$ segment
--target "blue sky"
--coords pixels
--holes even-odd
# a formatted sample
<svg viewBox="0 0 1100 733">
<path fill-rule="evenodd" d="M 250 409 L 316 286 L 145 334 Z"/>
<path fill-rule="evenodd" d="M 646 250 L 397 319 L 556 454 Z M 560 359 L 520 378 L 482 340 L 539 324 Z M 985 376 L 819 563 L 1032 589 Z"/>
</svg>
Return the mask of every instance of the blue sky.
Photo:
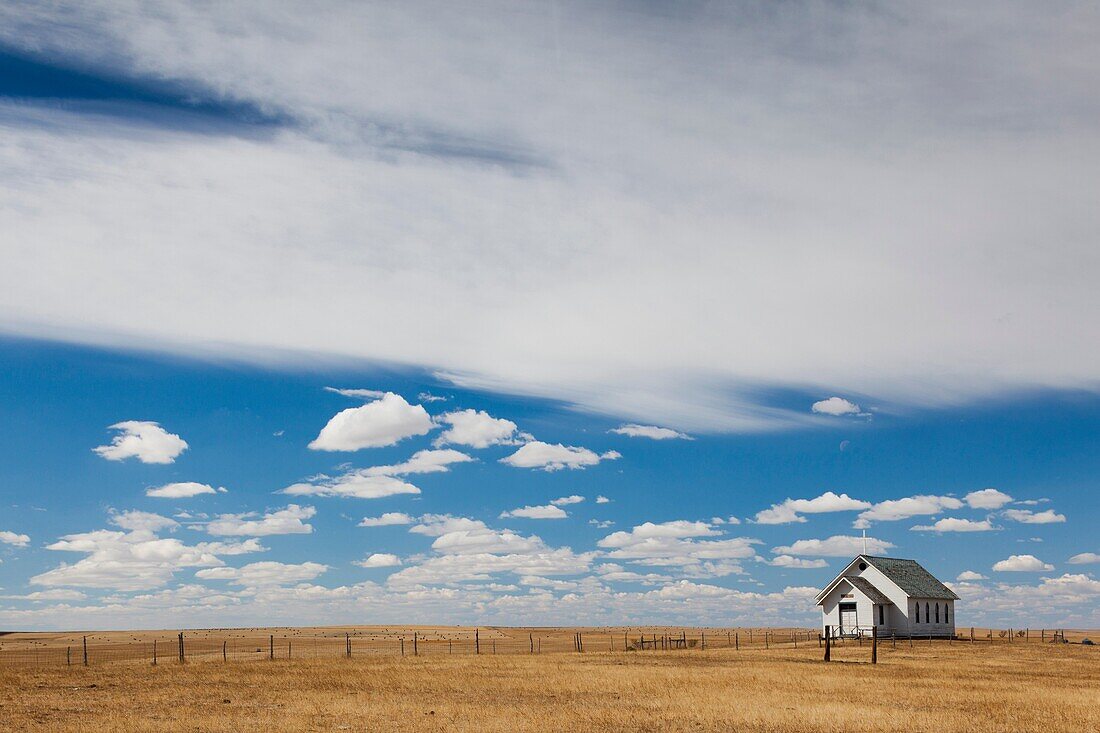
<svg viewBox="0 0 1100 733">
<path fill-rule="evenodd" d="M 1100 138 L 1095 6 L 1070 1 L 1053 9 L 1001 4 L 773 4 L 409 3 L 387 7 L 335 1 L 324 6 L 99 1 L 76 4 L 0 3 L 0 505 L 0 627 L 95 627 L 418 620 L 511 623 L 771 623 L 813 621 L 812 594 L 867 537 L 873 550 L 919 559 L 961 593 L 960 623 L 1098 625 L 1097 545 L 1085 528 L 1094 511 L 1100 417 L 1099 248 Z"/>
<path fill-rule="evenodd" d="M 1038 393 L 954 410 L 837 416 L 814 428 L 748 435 L 694 435 L 659 439 L 614 433 L 624 422 L 558 402 L 463 389 L 424 372 L 382 365 L 274 367 L 8 338 L 3 343 L 2 484 L 5 488 L 5 530 L 27 536 L 0 549 L 4 623 L 13 627 L 155 625 L 168 618 L 184 623 L 293 622 L 403 619 L 529 623 L 645 621 L 759 623 L 770 612 L 787 621 L 812 620 L 812 594 L 848 561 L 861 509 L 786 514 L 769 521 L 762 512 L 788 499 L 812 499 L 832 491 L 886 512 L 867 526 L 870 542 L 889 554 L 918 558 L 961 591 L 960 624 L 1016 620 L 1022 614 L 1036 623 L 1090 623 L 1093 603 L 1084 589 L 1039 609 L 1021 595 L 1070 577 L 1087 583 L 1089 566 L 1068 561 L 1094 549 L 1080 524 L 1096 506 L 1090 491 L 1100 461 L 1094 448 L 1100 432 L 1100 399 L 1087 393 Z M 432 416 L 426 431 L 385 446 L 333 451 L 308 448 L 337 413 L 381 402 L 379 397 L 344 396 L 325 387 L 393 392 Z M 392 480 L 420 491 L 371 497 L 277 493 L 294 484 L 327 485 L 313 477 L 404 463 L 420 451 L 457 450 L 471 460 L 449 465 L 447 472 L 402 474 Z M 552 470 L 501 463 L 532 441 L 591 450 L 598 463 Z M 188 445 L 149 443 L 107 458 L 93 451 L 122 432 L 107 427 L 127 420 L 155 422 Z M 254 542 L 260 549 L 195 561 L 184 548 L 134 557 L 133 549 L 164 538 L 184 545 Z M 377 415 L 345 438 L 382 443 L 425 427 L 400 421 Z M 443 416 L 466 409 L 487 418 L 446 444 L 436 444 L 449 425 Z M 913 530 L 949 518 L 989 523 L 990 530 L 968 532 Z M 993 566 L 1015 555 L 1032 555 L 1046 565 L 1031 571 L 993 571 Z M 213 493 L 168 498 L 147 495 L 148 490 L 194 483 Z M 236 525 L 282 516 L 278 524 L 245 526 L 239 534 L 216 534 L 211 528 L 227 514 Z M 825 395 L 786 394 L 784 406 L 809 412 Z M 87 532 L 139 532 L 120 556 L 115 536 L 91 539 Z M 973 508 L 966 495 L 991 487 L 1007 496 Z M 56 543 L 76 534 L 93 542 L 88 551 L 71 551 Z M 634 534 L 648 521 L 659 539 L 640 547 Z M 566 517 L 500 516 L 525 506 Z M 926 496 L 913 511 L 881 502 Z M 361 520 L 399 514 L 389 525 L 359 527 Z M 480 544 L 468 552 L 441 542 L 472 538 Z M 488 417 L 514 422 L 510 436 L 494 428 Z M 442 514 L 467 524 L 428 528 Z M 822 539 L 792 555 L 776 549 Z M 774 566 L 785 555 L 809 567 Z M 236 572 L 258 574 L 243 581 L 220 579 Z M 1053 513 L 1046 523 L 1026 522 L 1042 511 Z M 987 579 L 955 582 L 967 570 Z M 270 598 L 280 599 L 277 611 L 259 604 Z M 355 565 L 373 556 L 379 568 Z"/>
</svg>

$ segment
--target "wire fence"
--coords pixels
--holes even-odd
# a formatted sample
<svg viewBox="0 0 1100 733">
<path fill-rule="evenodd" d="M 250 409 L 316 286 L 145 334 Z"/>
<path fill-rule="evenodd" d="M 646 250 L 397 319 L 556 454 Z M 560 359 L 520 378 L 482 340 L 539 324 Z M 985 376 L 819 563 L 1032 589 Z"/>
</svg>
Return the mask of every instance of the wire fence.
<svg viewBox="0 0 1100 733">
<path fill-rule="evenodd" d="M 819 630 L 792 628 L 707 628 L 635 627 L 564 629 L 492 627 L 488 628 L 332 629 L 217 629 L 176 632 L 110 632 L 86 634 L 42 634 L 20 633 L 0 635 L 0 668 L 95 665 L 119 662 L 158 664 L 383 656 L 501 655 L 603 652 L 661 652 L 714 649 L 753 650 L 821 648 L 824 640 Z M 1087 643 L 1087 632 L 1045 629 L 1034 630 L 958 628 L 954 637 L 938 637 L 915 634 L 883 634 L 876 639 L 879 646 L 892 649 L 939 643 L 1002 644 Z M 832 646 L 841 648 L 871 645 L 870 638 L 833 638 Z"/>
</svg>

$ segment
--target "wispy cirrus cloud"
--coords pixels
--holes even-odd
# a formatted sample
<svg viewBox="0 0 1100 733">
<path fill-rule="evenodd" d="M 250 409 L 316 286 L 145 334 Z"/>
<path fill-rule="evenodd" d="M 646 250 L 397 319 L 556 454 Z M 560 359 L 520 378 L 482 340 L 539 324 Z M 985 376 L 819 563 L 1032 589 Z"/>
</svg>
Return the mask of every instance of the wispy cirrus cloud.
<svg viewBox="0 0 1100 733">
<path fill-rule="evenodd" d="M 24 333 L 40 322 L 75 339 L 159 342 L 182 352 L 202 343 L 261 359 L 282 348 L 432 365 L 636 421 L 681 430 L 764 430 L 801 424 L 812 415 L 772 405 L 758 385 L 813 385 L 819 395 L 847 394 L 854 386 L 878 400 L 920 405 L 966 401 L 1022 385 L 1091 386 L 1100 356 L 1076 315 L 1097 302 L 1077 263 L 1091 261 L 1078 233 L 1095 229 L 1094 213 L 1080 199 L 1055 194 L 1068 172 L 1088 182 L 1095 165 L 1088 71 L 1095 65 L 1088 14 L 934 4 L 884 14 L 864 5 L 830 4 L 809 24 L 803 12 L 758 13 L 736 4 L 693 8 L 674 23 L 650 8 L 582 6 L 548 20 L 544 13 L 465 13 L 435 2 L 382 11 L 354 3 L 334 3 L 323 16 L 293 7 L 275 20 L 256 6 L 151 3 L 0 9 L 0 40 L 12 51 L 78 70 L 95 81 L 130 79 L 129 90 L 160 89 L 152 103 L 206 116 L 128 114 L 115 102 L 51 104 L 13 87 L 3 108 L 6 230 L 15 243 L 0 266 L 2 304 Z M 1044 278 L 1066 296 L 1051 304 L 1025 264 L 1039 224 L 1002 228 L 1026 207 L 1043 212 L 1053 252 Z M 108 234 L 129 266 L 123 271 L 94 253 Z M 1020 151 L 1029 176 L 1003 175 L 1004 150 Z M 812 224 L 821 245 L 811 253 L 792 246 Z M 276 134 L 241 136 L 252 118 L 274 126 Z M 127 292 L 142 308 L 121 308 L 103 293 Z M 204 236 L 208 214 L 219 220 L 225 237 Z M 563 38 L 574 62 L 566 69 L 555 62 Z M 966 214 L 980 206 L 991 214 L 977 223 Z M 990 278 L 986 262 L 999 254 L 997 278 Z M 58 243 L 54 252 L 33 245 L 42 237 Z M 189 252 L 165 267 L 165 251 Z M 788 53 L 792 36 L 809 52 Z M 334 81 L 334 66 L 357 70 Z M 230 123 L 210 134 L 212 116 Z M 945 69 L 975 69 L 967 80 Z M 951 317 L 952 329 L 927 327 Z M 562 252 L 561 241 L 586 243 Z M 938 288 L 914 287 L 934 277 Z"/>
<path fill-rule="evenodd" d="M 630 424 L 626 424 L 616 428 L 612 429 L 608 432 L 632 437 L 641 437 L 655 440 L 686 439 L 690 440 L 690 437 L 684 433 L 668 428 L 648 425 Z"/>
</svg>

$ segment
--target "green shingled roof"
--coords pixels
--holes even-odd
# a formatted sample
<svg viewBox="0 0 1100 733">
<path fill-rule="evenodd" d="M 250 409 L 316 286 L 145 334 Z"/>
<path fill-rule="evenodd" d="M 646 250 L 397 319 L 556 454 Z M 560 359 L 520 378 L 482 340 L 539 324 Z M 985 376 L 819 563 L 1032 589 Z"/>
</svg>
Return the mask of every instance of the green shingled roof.
<svg viewBox="0 0 1100 733">
<path fill-rule="evenodd" d="M 869 556 L 862 556 L 870 564 L 879 570 L 902 589 L 909 597 L 940 599 L 958 599 L 957 595 L 914 560 Z"/>
</svg>

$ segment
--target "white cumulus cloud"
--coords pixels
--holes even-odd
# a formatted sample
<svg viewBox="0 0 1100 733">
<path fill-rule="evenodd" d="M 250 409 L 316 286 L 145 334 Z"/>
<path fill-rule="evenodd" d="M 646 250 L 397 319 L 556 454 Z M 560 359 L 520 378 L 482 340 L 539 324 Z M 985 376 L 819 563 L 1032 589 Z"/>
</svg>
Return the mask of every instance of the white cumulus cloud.
<svg viewBox="0 0 1100 733">
<path fill-rule="evenodd" d="M 406 514 L 401 512 L 387 512 L 378 517 L 364 517 L 358 526 L 363 527 L 391 526 L 400 525 L 408 525 L 413 523 L 413 518 Z"/>
<path fill-rule="evenodd" d="M 499 518 L 507 518 L 512 517 L 516 518 L 539 519 L 563 519 L 568 517 L 567 513 L 559 507 L 549 503 L 548 505 L 528 506 L 502 512 Z"/>
<path fill-rule="evenodd" d="M 1033 512 L 1029 510 L 1007 509 L 1002 512 L 1003 516 L 1011 520 L 1023 523 L 1034 524 L 1064 523 L 1067 519 L 1064 515 L 1058 513 L 1052 509 L 1039 512 Z"/>
<path fill-rule="evenodd" d="M 813 569 L 827 567 L 828 563 L 823 559 L 815 559 L 797 558 L 790 555 L 783 554 L 775 557 L 767 563 L 773 566 L 802 569 Z"/>
<path fill-rule="evenodd" d="M 539 441 L 532 441 L 521 446 L 515 453 L 499 460 L 501 462 L 515 467 L 540 469 L 550 471 L 565 469 L 580 469 L 598 464 L 602 460 L 613 460 L 621 457 L 617 451 L 610 451 L 600 454 L 583 447 L 572 447 L 559 444 L 550 444 Z"/>
<path fill-rule="evenodd" d="M 259 517 L 249 514 L 222 514 L 204 526 L 206 531 L 212 535 L 225 536 L 240 536 L 259 537 L 263 536 L 312 533 L 313 527 L 304 521 L 314 516 L 317 510 L 313 507 L 290 504 L 286 508 L 266 513 Z"/>
<path fill-rule="evenodd" d="M 94 448 L 94 452 L 107 460 L 118 461 L 133 457 L 143 463 L 154 464 L 171 464 L 189 446 L 179 435 L 168 433 L 155 421 L 122 421 L 108 427 L 118 432 L 110 444 Z"/>
<path fill-rule="evenodd" d="M 835 416 L 856 415 L 861 416 L 865 415 L 859 405 L 840 397 L 835 396 L 813 403 L 811 410 L 815 413 Z"/>
<path fill-rule="evenodd" d="M 155 532 L 165 529 L 178 527 L 178 522 L 170 518 L 155 513 L 133 510 L 119 512 L 112 510 L 110 514 L 109 521 L 117 526 L 134 531 L 140 530 Z"/>
<path fill-rule="evenodd" d="M 965 582 L 978 581 L 987 579 L 986 576 L 974 571 L 966 570 L 959 574 L 956 579 L 961 582 Z"/>
<path fill-rule="evenodd" d="M 992 567 L 993 570 L 999 572 L 1036 572 L 1053 570 L 1054 566 L 1044 562 L 1032 555 L 1028 554 L 1012 555 L 1006 559 L 996 562 Z"/>
<path fill-rule="evenodd" d="M 988 488 L 968 493 L 964 498 L 969 507 L 979 509 L 998 509 L 1012 501 L 1012 497 L 994 488 Z"/>
<path fill-rule="evenodd" d="M 278 493 L 296 496 L 315 496 L 375 499 L 404 494 L 420 494 L 421 490 L 414 485 L 394 476 L 371 474 L 369 468 L 349 471 L 337 477 L 319 476 L 307 482 L 300 482 L 282 489 Z"/>
<path fill-rule="evenodd" d="M 469 530 L 486 529 L 485 522 L 464 517 L 457 517 L 446 514 L 426 514 L 420 518 L 420 523 L 409 529 L 410 533 L 436 537 L 462 530 Z"/>
<path fill-rule="evenodd" d="M 106 588 L 121 591 L 137 591 L 160 587 L 169 582 L 176 572 L 184 568 L 214 568 L 225 564 L 218 555 L 233 555 L 265 551 L 258 541 L 252 540 L 238 543 L 206 542 L 188 545 L 176 538 L 161 538 L 156 533 L 162 529 L 172 529 L 178 525 L 174 521 L 151 513 L 132 511 L 112 514 L 110 521 L 124 531 L 104 529 L 64 536 L 46 547 L 50 551 L 80 553 L 86 556 L 74 564 L 66 563 L 30 578 L 32 584 L 45 586 Z"/>
<path fill-rule="evenodd" d="M 759 544 L 758 540 L 742 537 L 726 539 L 699 539 L 717 536 L 722 534 L 705 522 L 676 520 L 660 523 L 646 522 L 627 531 L 618 531 L 606 536 L 596 544 L 606 551 L 609 558 L 653 566 L 680 567 L 682 572 L 694 577 L 715 577 L 743 572 L 738 561 L 755 556 L 754 544 Z"/>
<path fill-rule="evenodd" d="M 366 568 L 380 568 L 393 567 L 403 565 L 401 560 L 397 555 L 386 553 L 373 553 L 364 559 L 359 561 L 355 561 L 353 564 Z"/>
<path fill-rule="evenodd" d="M 7 530 L 0 531 L 0 543 L 12 545 L 18 547 L 25 547 L 29 544 L 30 538 L 27 534 L 20 534 Z"/>
<path fill-rule="evenodd" d="M 438 445 L 453 444 L 464 445 L 479 449 L 499 444 L 515 444 L 516 440 L 517 424 L 509 420 L 493 417 L 484 411 L 467 409 L 445 413 L 439 417 L 437 421 L 450 426 L 434 441 Z"/>
<path fill-rule="evenodd" d="M 997 529 L 988 519 L 979 521 L 970 520 L 963 518 L 943 518 L 930 525 L 915 525 L 910 530 L 917 531 L 952 532 L 976 532 L 989 531 Z"/>
<path fill-rule="evenodd" d="M 402 396 L 388 391 L 380 398 L 359 407 L 346 409 L 336 414 L 322 429 L 315 440 L 308 445 L 311 449 L 329 451 L 354 451 L 366 448 L 389 446 L 409 437 L 427 434 L 436 426 L 422 405 L 411 405 Z"/>
<path fill-rule="evenodd" d="M 448 472 L 451 464 L 471 462 L 475 460 L 470 456 L 457 450 L 449 449 L 438 450 L 428 449 L 416 452 L 409 460 L 399 464 L 370 467 L 361 471 L 366 476 L 391 476 Z"/>
<path fill-rule="evenodd" d="M 219 567 L 199 570 L 195 573 L 196 577 L 208 580 L 224 580 L 236 585 L 252 588 L 295 584 L 314 579 L 329 569 L 326 565 L 314 562 L 305 562 L 297 564 L 290 564 L 272 561 L 262 561 L 245 565 L 239 568 L 227 567 Z"/>
<path fill-rule="evenodd" d="M 1084 553 L 1077 554 L 1068 559 L 1068 564 L 1087 564 L 1100 563 L 1100 553 L 1086 552 Z"/>
<path fill-rule="evenodd" d="M 780 504 L 774 505 L 770 508 L 757 513 L 755 520 L 758 524 L 780 524 L 807 521 L 800 514 L 827 513 L 845 511 L 856 511 L 869 508 L 873 506 L 868 502 L 852 498 L 845 494 L 836 494 L 830 490 L 813 499 L 793 499 L 789 498 Z"/>
<path fill-rule="evenodd" d="M 188 498 L 205 494 L 225 493 L 225 488 L 216 489 L 212 486 L 195 482 L 176 482 L 149 489 L 145 492 L 146 496 L 160 498 Z"/>
<path fill-rule="evenodd" d="M 953 497 L 932 495 L 919 495 L 895 500 L 888 500 L 877 503 L 871 508 L 861 513 L 858 518 L 860 522 L 865 523 L 871 521 L 895 521 L 923 515 L 933 515 L 949 509 L 958 509 L 963 506 L 963 502 Z"/>
<path fill-rule="evenodd" d="M 773 548 L 772 553 L 800 556 L 835 557 L 852 557 L 864 553 L 864 546 L 866 542 L 866 554 L 884 554 L 895 545 L 887 541 L 869 537 L 843 536 L 838 535 L 823 539 L 811 539 L 799 540 L 788 546 L 780 546 Z"/>
<path fill-rule="evenodd" d="M 581 503 L 586 500 L 584 496 L 576 495 L 571 495 L 558 498 L 550 501 L 550 504 L 557 506 L 571 505 Z"/>
</svg>

